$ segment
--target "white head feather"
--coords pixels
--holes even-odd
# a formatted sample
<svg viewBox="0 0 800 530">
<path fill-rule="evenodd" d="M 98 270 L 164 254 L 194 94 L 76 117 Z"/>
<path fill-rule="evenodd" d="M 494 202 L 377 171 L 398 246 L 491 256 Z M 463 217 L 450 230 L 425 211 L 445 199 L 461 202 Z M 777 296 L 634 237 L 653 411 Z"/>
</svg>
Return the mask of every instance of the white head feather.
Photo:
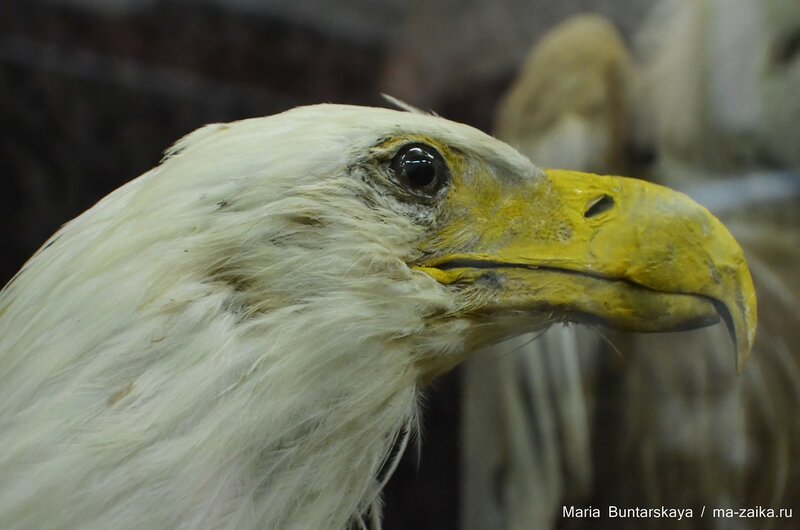
<svg viewBox="0 0 800 530">
<path fill-rule="evenodd" d="M 455 354 L 464 347 L 463 322 L 453 318 L 427 332 L 425 317 L 453 312 L 455 300 L 439 283 L 405 265 L 414 255 L 426 213 L 379 191 L 366 166 L 380 140 L 393 135 L 422 134 L 512 168 L 517 175 L 536 175 L 537 169 L 510 148 L 473 129 L 435 117 L 378 109 L 324 105 L 297 109 L 271 117 L 205 127 L 178 141 L 161 165 L 113 193 L 59 231 L 25 266 L 0 297 L 0 529 L 269 528 L 342 528 L 365 517 L 377 518 L 382 469 L 396 440 L 414 431 L 420 362 L 427 356 Z"/>
</svg>

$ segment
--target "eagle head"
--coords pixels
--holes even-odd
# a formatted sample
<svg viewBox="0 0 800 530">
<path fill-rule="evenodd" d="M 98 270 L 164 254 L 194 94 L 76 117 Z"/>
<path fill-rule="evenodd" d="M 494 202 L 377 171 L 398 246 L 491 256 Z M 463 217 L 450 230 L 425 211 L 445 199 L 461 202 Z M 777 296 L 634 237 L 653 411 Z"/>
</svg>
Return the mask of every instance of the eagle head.
<svg viewBox="0 0 800 530">
<path fill-rule="evenodd" d="M 54 234 L 0 295 L 0 528 L 341 528 L 366 516 L 378 520 L 379 492 L 396 459 L 387 460 L 399 438 L 403 445 L 414 428 L 419 388 L 481 345 L 562 321 L 595 322 L 638 331 L 686 329 L 726 320 L 742 366 L 754 339 L 756 298 L 741 250 L 720 222 L 685 196 L 640 180 L 539 169 L 510 147 L 474 129 L 435 116 L 353 106 L 321 105 L 295 109 L 275 116 L 207 126 L 178 141 L 160 165 L 116 191 Z"/>
</svg>

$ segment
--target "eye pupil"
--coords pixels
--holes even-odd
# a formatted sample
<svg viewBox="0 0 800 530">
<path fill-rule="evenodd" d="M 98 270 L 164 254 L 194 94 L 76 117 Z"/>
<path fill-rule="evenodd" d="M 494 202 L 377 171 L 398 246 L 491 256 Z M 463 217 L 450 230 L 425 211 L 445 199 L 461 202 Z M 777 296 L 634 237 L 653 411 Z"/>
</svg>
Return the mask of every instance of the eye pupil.
<svg viewBox="0 0 800 530">
<path fill-rule="evenodd" d="M 417 188 L 426 187 L 432 184 L 436 177 L 436 169 L 431 159 L 423 154 L 420 156 L 408 156 L 404 159 L 403 168 L 408 179 L 410 185 Z"/>
<path fill-rule="evenodd" d="M 402 148 L 392 161 L 391 167 L 395 177 L 396 182 L 416 195 L 426 197 L 435 195 L 447 182 L 449 174 L 446 164 L 438 151 L 432 147 L 424 144 L 411 144 Z"/>
</svg>

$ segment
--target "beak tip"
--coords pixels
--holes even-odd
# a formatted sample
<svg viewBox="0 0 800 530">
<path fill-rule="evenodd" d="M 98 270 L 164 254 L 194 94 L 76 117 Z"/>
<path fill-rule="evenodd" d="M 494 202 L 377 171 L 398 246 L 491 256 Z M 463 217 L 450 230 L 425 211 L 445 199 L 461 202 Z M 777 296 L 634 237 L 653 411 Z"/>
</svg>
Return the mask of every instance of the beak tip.
<svg viewBox="0 0 800 530">
<path fill-rule="evenodd" d="M 756 330 L 755 294 L 742 300 L 741 298 L 735 302 L 728 305 L 721 303 L 717 303 L 718 313 L 728 328 L 735 350 L 736 368 L 737 374 L 741 374 L 751 354 L 755 340 Z M 755 293 L 751 289 L 750 293 Z"/>
<path fill-rule="evenodd" d="M 757 299 L 755 287 L 741 247 L 739 253 L 736 294 L 730 299 L 728 309 L 734 311 L 727 314 L 727 323 L 736 348 L 736 367 L 737 375 L 741 374 L 752 352 L 756 338 L 757 320 Z"/>
</svg>

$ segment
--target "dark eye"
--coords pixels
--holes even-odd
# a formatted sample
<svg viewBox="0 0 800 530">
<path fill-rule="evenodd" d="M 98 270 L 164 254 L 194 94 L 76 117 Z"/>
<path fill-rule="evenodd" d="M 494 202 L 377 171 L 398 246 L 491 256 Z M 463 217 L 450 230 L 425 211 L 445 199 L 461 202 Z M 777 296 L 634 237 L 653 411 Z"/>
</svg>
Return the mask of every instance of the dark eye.
<svg viewBox="0 0 800 530">
<path fill-rule="evenodd" d="M 449 172 L 446 164 L 437 150 L 425 144 L 415 143 L 404 146 L 391 161 L 391 169 L 397 182 L 415 195 L 429 198 L 433 196 L 443 188 L 449 180 Z"/>
</svg>

